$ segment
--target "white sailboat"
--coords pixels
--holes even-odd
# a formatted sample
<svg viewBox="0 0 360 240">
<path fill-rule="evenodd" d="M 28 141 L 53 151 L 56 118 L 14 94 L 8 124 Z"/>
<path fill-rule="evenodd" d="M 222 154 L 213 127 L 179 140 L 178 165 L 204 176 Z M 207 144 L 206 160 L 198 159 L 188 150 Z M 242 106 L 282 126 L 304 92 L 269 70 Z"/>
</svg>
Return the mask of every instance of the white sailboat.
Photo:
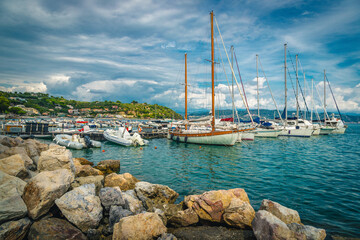
<svg viewBox="0 0 360 240">
<path fill-rule="evenodd" d="M 185 124 L 185 129 L 181 128 L 171 129 L 168 134 L 168 138 L 175 141 L 179 142 L 200 144 L 217 145 L 221 145 L 230 146 L 234 145 L 236 141 L 241 130 L 236 130 L 215 128 L 215 110 L 214 77 L 215 72 L 214 63 L 214 31 L 213 20 L 214 16 L 213 12 L 210 13 L 211 27 L 211 47 L 212 83 L 212 102 L 211 121 L 210 126 L 206 126 L 202 127 L 198 126 L 193 128 L 188 126 L 188 124 Z M 186 54 L 185 56 L 185 122 L 188 123 L 187 116 L 187 73 Z"/>
</svg>

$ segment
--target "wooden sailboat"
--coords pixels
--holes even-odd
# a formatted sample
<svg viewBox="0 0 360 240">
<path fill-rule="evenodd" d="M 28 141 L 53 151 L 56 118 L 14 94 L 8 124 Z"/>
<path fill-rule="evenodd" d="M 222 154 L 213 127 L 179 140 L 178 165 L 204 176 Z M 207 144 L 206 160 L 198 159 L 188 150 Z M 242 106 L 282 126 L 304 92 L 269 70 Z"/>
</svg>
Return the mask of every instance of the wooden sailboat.
<svg viewBox="0 0 360 240">
<path fill-rule="evenodd" d="M 210 127 L 200 128 L 198 127 L 192 128 L 185 124 L 185 129 L 179 128 L 169 131 L 168 138 L 178 142 L 191 143 L 199 144 L 220 145 L 230 146 L 234 145 L 238 138 L 238 134 L 243 130 L 215 129 L 215 109 L 214 76 L 215 72 L 214 65 L 214 31 L 213 20 L 214 16 L 213 12 L 210 13 L 211 25 L 211 53 L 212 75 L 212 101 L 211 122 Z M 185 57 L 185 120 L 187 123 L 187 73 L 186 54 Z"/>
</svg>

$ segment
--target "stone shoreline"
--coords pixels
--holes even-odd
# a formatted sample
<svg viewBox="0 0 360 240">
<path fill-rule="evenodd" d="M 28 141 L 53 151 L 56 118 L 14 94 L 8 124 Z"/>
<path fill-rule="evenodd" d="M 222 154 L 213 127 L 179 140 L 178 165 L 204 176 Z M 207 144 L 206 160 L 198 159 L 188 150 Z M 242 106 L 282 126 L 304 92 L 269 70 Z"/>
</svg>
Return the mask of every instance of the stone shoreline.
<svg viewBox="0 0 360 240">
<path fill-rule="evenodd" d="M 120 160 L 106 160 L 93 167 L 93 163 L 83 158 L 72 158 L 71 152 L 64 147 L 53 144 L 47 145 L 32 139 L 11 138 L 0 135 L 0 239 L 158 239 L 162 240 L 181 239 L 319 239 L 347 239 L 342 237 L 326 236 L 325 230 L 302 224 L 298 212 L 270 200 L 263 199 L 259 211 L 255 212 L 244 189 L 239 188 L 204 192 L 203 194 L 185 196 L 181 203 L 174 204 L 179 194 L 167 186 L 140 181 L 129 173 L 120 174 Z"/>
</svg>

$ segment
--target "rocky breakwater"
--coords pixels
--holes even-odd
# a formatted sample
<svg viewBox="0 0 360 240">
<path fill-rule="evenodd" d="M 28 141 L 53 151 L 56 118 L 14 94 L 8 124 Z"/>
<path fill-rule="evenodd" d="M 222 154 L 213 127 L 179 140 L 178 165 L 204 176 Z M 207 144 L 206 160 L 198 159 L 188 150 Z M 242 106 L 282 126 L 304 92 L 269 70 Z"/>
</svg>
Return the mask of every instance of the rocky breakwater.
<svg viewBox="0 0 360 240">
<path fill-rule="evenodd" d="M 0 155 L 2 159 L 3 167 L 0 171 L 0 239 L 143 239 L 282 239 L 324 239 L 326 235 L 325 230 L 303 225 L 297 212 L 269 200 L 264 200 L 259 211 L 255 213 L 245 190 L 240 188 L 205 192 L 201 194 L 185 196 L 183 202 L 175 204 L 179 194 L 167 186 L 142 181 L 128 173 L 119 174 L 120 168 L 120 160 L 106 160 L 93 167 L 92 163 L 83 158 L 79 159 L 73 158 L 70 151 L 57 145 L 46 146 L 34 140 L 13 139 L 4 137 L 0 139 Z M 10 171 L 9 156 L 17 159 Z"/>
</svg>

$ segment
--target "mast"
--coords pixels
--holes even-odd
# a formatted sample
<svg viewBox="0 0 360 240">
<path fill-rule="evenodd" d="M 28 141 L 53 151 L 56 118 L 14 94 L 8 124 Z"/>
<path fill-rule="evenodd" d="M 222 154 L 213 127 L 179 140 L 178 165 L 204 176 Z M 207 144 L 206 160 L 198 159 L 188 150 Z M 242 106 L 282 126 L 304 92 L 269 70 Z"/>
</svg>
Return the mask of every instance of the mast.
<svg viewBox="0 0 360 240">
<path fill-rule="evenodd" d="M 311 81 L 311 99 L 312 103 L 311 114 L 311 119 L 310 117 L 311 120 L 311 124 L 313 120 L 313 111 L 314 107 L 313 92 L 313 78 Z"/>
<path fill-rule="evenodd" d="M 185 120 L 187 123 L 187 53 L 185 53 Z M 187 124 L 185 124 L 185 129 L 187 129 Z"/>
<path fill-rule="evenodd" d="M 287 79 L 286 81 L 287 74 L 286 57 L 286 50 L 287 44 L 284 44 L 285 59 L 284 62 L 285 72 L 284 70 L 285 76 L 285 124 L 287 124 Z"/>
<path fill-rule="evenodd" d="M 231 92 L 232 96 L 232 102 L 234 98 L 234 77 L 232 73 L 232 94 Z M 232 44 L 231 49 L 231 67 L 233 70 L 233 55 L 234 47 Z M 235 118 L 234 112 L 235 108 L 234 110 L 234 105 L 233 108 L 233 112 L 232 110 L 233 116 L 233 123 Z"/>
<path fill-rule="evenodd" d="M 298 123 L 299 113 L 299 109 L 298 94 L 298 83 L 299 85 L 298 80 L 298 54 L 296 54 L 296 118 L 297 118 L 296 122 Z"/>
<path fill-rule="evenodd" d="M 326 71 L 324 68 L 324 123 L 325 125 L 326 117 Z"/>
<path fill-rule="evenodd" d="M 215 97 L 214 80 L 214 43 L 214 35 L 213 18 L 213 12 L 212 10 L 210 14 L 211 22 L 211 54 L 212 72 L 212 124 L 212 131 L 215 131 Z"/>
<path fill-rule="evenodd" d="M 258 54 L 256 54 L 256 63 L 257 79 L 257 97 L 258 113 L 258 117 L 260 118 L 259 102 L 259 86 L 258 71 Z"/>
<path fill-rule="evenodd" d="M 304 96 L 306 102 L 306 85 L 305 72 L 303 72 L 304 82 Z M 306 113 L 307 113 L 308 109 L 306 110 L 305 108 L 304 110 L 304 118 L 306 121 Z"/>
</svg>

